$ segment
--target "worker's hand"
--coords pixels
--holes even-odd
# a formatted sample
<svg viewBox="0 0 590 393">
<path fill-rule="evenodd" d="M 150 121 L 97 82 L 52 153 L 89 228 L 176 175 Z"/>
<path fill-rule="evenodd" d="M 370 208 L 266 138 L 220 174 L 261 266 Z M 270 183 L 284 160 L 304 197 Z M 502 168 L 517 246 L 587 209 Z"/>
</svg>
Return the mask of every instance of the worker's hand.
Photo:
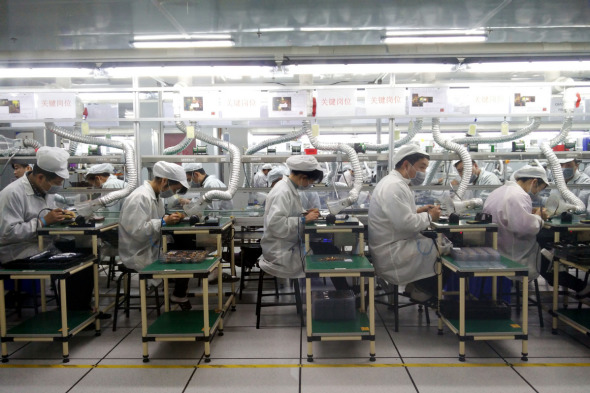
<svg viewBox="0 0 590 393">
<path fill-rule="evenodd" d="M 319 209 L 315 208 L 311 209 L 309 209 L 305 215 L 305 221 L 306 223 L 314 221 L 318 219 L 320 214 L 319 213 Z"/>
<path fill-rule="evenodd" d="M 428 205 L 433 207 L 429 207 L 428 212 L 432 221 L 438 221 L 440 217 L 441 213 L 441 209 L 440 206 L 430 205 Z"/>
<path fill-rule="evenodd" d="M 543 220 L 547 220 L 548 218 L 548 214 L 546 209 L 544 208 L 537 207 L 533 209 L 533 214 L 539 215 Z"/>
<path fill-rule="evenodd" d="M 180 213 L 172 213 L 172 214 L 164 216 L 163 218 L 167 225 L 171 225 L 178 224 L 182 219 L 184 215 Z"/>
<path fill-rule="evenodd" d="M 428 212 L 431 208 L 435 207 L 435 206 L 431 204 L 429 205 L 425 205 L 419 208 L 417 208 L 417 213 L 419 213 Z"/>
<path fill-rule="evenodd" d="M 183 206 L 188 204 L 192 201 L 191 200 L 184 198 L 179 198 L 178 201 L 181 206 Z"/>
<path fill-rule="evenodd" d="M 456 187 L 460 184 L 458 180 L 453 179 L 450 183 L 452 187 Z"/>
<path fill-rule="evenodd" d="M 58 208 L 52 210 L 43 217 L 47 225 L 51 225 L 62 221 L 67 217 L 64 213 L 64 209 Z"/>
</svg>

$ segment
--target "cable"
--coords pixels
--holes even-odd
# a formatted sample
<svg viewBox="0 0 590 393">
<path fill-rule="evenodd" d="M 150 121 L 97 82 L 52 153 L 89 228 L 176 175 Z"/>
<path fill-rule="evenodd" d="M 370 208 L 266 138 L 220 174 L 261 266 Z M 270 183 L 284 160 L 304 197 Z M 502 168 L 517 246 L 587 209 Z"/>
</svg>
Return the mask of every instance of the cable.
<svg viewBox="0 0 590 393">
<path fill-rule="evenodd" d="M 0 173 L 0 177 L 3 176 L 4 173 L 6 168 L 9 164 L 10 162 L 18 152 L 19 150 L 20 152 L 20 148 L 16 150 L 12 156 L 10 156 L 3 168 L 1 172 Z"/>
<path fill-rule="evenodd" d="M 44 208 L 40 210 L 37 216 L 37 222 L 41 220 L 40 219 L 39 217 L 42 212 L 46 210 L 50 211 L 53 209 L 49 208 Z"/>
</svg>

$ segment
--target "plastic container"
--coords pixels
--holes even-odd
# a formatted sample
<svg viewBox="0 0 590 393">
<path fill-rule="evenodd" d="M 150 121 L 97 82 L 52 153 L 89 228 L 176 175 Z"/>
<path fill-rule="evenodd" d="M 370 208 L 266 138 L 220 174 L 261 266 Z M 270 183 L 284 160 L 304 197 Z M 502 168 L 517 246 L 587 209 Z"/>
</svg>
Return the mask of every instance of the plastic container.
<svg viewBox="0 0 590 393">
<path fill-rule="evenodd" d="M 356 316 L 355 298 L 354 293 L 350 290 L 337 290 L 333 291 L 312 291 L 312 319 L 320 321 L 333 321 L 354 320 Z"/>
<path fill-rule="evenodd" d="M 304 149 L 305 154 L 308 155 L 316 155 L 317 153 L 317 149 L 313 148 L 308 148 Z"/>
</svg>

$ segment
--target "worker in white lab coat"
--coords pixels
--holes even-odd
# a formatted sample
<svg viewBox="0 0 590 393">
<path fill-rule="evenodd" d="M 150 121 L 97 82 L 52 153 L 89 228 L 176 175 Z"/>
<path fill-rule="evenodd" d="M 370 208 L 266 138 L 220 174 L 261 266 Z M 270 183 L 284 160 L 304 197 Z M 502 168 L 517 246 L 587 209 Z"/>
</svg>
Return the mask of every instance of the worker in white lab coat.
<svg viewBox="0 0 590 393">
<path fill-rule="evenodd" d="M 125 187 L 125 182 L 119 179 L 113 174 L 115 170 L 112 164 L 106 163 L 101 164 L 97 164 L 90 167 L 85 177 L 86 181 L 95 188 L 110 189 L 121 189 Z M 125 200 L 119 200 L 107 207 L 107 211 L 115 212 L 119 211 L 124 201 Z"/>
<path fill-rule="evenodd" d="M 343 168 L 343 172 L 341 176 L 339 177 L 338 181 L 339 183 L 343 183 L 347 185 L 347 187 L 352 187 L 354 184 L 354 171 L 353 171 L 351 166 L 349 165 L 344 165 Z"/>
<path fill-rule="evenodd" d="M 193 163 L 191 166 L 192 171 L 186 171 L 186 180 L 190 179 L 191 185 L 205 189 L 208 188 L 227 188 L 224 183 L 213 175 L 208 175 L 205 171 L 200 163 Z M 218 210 L 233 210 L 233 204 L 232 200 L 215 200 L 209 204 L 209 209 Z"/>
<path fill-rule="evenodd" d="M 307 211 L 302 207 L 300 197 L 297 190 L 302 187 L 306 187 L 323 179 L 323 171 L 315 157 L 308 155 L 289 156 L 286 163 L 290 171 L 289 176 L 284 176 L 276 184 L 270 192 L 266 201 L 264 220 L 264 231 L 261 241 L 262 255 L 259 260 L 259 265 L 264 271 L 277 277 L 286 278 L 298 278 L 303 277 L 303 263 L 305 252 L 303 244 L 304 228 L 305 223 L 315 221 L 319 216 L 319 209 L 312 209 Z"/>
<path fill-rule="evenodd" d="M 140 270 L 158 259 L 161 247 L 161 226 L 176 224 L 184 217 L 181 213 L 165 214 L 163 198 L 171 197 L 174 193 L 182 192 L 189 187 L 183 168 L 176 164 L 160 161 L 155 164 L 153 168 L 154 179 L 148 181 L 144 181 L 143 185 L 137 188 L 126 198 L 121 210 L 119 228 L 119 254 L 122 262 L 127 268 Z"/>
<path fill-rule="evenodd" d="M 509 180 L 502 186 L 490 193 L 483 206 L 483 212 L 491 214 L 493 223 L 498 224 L 498 250 L 500 254 L 529 268 L 529 280 L 533 280 L 539 275 L 540 249 L 536 238 L 543 225 L 546 215 L 542 208 L 532 208 L 532 198 L 544 189 L 548 184 L 546 172 L 542 167 L 527 165 L 513 173 L 515 181 Z"/>
<path fill-rule="evenodd" d="M 472 172 L 469 184 L 479 186 L 495 185 L 499 186 L 502 184 L 496 175 L 479 167 L 475 160 L 472 160 Z M 463 196 L 464 200 L 475 198 L 480 198 L 485 201 L 492 190 L 471 190 L 467 189 Z M 461 177 L 463 177 L 463 162 L 459 160 L 454 163 L 455 168 Z M 459 182 L 455 180 L 450 183 L 454 186 L 458 186 Z"/>
<path fill-rule="evenodd" d="M 590 185 L 590 177 L 584 173 L 579 171 L 579 161 L 572 158 L 568 158 L 564 159 L 559 159 L 564 178 L 567 185 L 577 185 L 581 184 Z M 579 188 L 573 188 L 569 190 L 573 193 L 583 202 L 586 207 L 586 213 L 590 213 L 590 207 L 588 203 L 590 194 L 590 187 L 585 189 Z M 554 196 L 558 198 L 560 203 L 566 203 L 558 189 L 552 189 L 549 196 L 550 197 Z M 542 199 L 544 205 L 547 199 L 547 198 Z"/>
<path fill-rule="evenodd" d="M 17 259 L 25 258 L 39 253 L 37 234 L 37 228 L 51 225 L 64 220 L 69 212 L 60 208 L 56 208 L 55 201 L 55 195 L 63 186 L 64 180 L 69 178 L 68 165 L 69 154 L 62 148 L 42 146 L 36 153 L 37 162 L 32 171 L 27 173 L 3 189 L 0 193 L 0 208 L 2 212 L 0 216 L 0 263 Z M 67 278 L 67 309 L 72 310 L 89 310 L 93 287 L 92 269 L 85 269 L 77 274 Z M 53 244 L 46 244 L 46 248 L 52 248 Z"/>
<path fill-rule="evenodd" d="M 257 188 L 261 188 L 268 187 L 268 173 L 273 169 L 272 165 L 267 163 L 262 166 L 260 171 L 257 172 L 254 177 L 252 184 L 253 187 Z"/>
<path fill-rule="evenodd" d="M 416 207 L 414 194 L 409 185 L 423 183 L 430 156 L 416 145 L 409 144 L 401 147 L 393 156 L 392 165 L 395 169 L 378 183 L 372 195 L 368 218 L 369 234 L 369 245 L 377 275 L 391 284 L 406 285 L 405 291 L 416 301 L 427 301 L 437 295 L 437 279 L 435 269 L 435 262 L 437 258 L 437 252 L 432 240 L 423 236 L 420 232 L 429 228 L 431 221 L 437 221 L 441 213 L 439 206 L 427 205 L 420 208 Z"/>
</svg>

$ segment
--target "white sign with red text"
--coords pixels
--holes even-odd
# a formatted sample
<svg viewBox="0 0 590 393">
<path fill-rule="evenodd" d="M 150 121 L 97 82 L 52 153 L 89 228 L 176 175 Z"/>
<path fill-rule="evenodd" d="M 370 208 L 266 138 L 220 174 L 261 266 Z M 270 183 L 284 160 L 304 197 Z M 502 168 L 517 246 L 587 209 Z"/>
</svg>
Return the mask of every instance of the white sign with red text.
<svg viewBox="0 0 590 393">
<path fill-rule="evenodd" d="M 473 87 L 469 89 L 470 93 L 470 113 L 475 115 L 482 114 L 506 114 L 510 106 L 510 98 L 509 93 L 506 88 L 492 87 Z"/>
<path fill-rule="evenodd" d="M 406 94 L 407 90 L 404 88 L 399 88 L 387 87 L 385 88 L 380 88 L 366 89 L 365 104 L 366 114 L 370 116 L 385 116 L 406 115 Z"/>
<path fill-rule="evenodd" d="M 76 95 L 73 93 L 36 93 L 36 117 L 40 119 L 48 118 L 55 119 L 72 119 L 76 118 Z M 80 112 L 79 116 L 81 119 L 82 115 Z"/>
<path fill-rule="evenodd" d="M 317 90 L 316 107 L 316 116 L 319 117 L 344 116 L 354 116 L 356 111 L 356 106 L 357 100 L 356 96 L 357 92 L 356 89 L 329 89 L 323 90 Z"/>
<path fill-rule="evenodd" d="M 260 101 L 260 92 L 252 90 L 235 90 L 222 91 L 221 102 L 222 118 L 259 118 L 261 114 L 260 113 L 261 106 Z"/>
</svg>

